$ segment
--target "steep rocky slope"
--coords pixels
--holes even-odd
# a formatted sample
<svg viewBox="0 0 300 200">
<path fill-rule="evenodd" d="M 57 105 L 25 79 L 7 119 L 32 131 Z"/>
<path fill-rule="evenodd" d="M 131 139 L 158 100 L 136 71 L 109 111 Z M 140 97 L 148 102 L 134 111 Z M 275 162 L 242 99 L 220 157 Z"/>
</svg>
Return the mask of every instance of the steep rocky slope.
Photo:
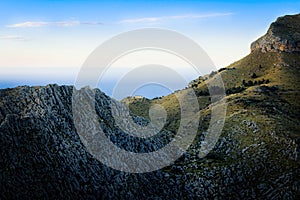
<svg viewBox="0 0 300 200">
<path fill-rule="evenodd" d="M 1 155 L 0 159 L 1 173 L 1 199 L 35 199 L 39 198 L 52 199 L 258 199 L 299 199 L 300 195 L 299 151 L 300 139 L 300 107 L 299 98 L 300 51 L 266 51 L 256 48 L 246 57 L 228 67 L 192 81 L 188 87 L 194 89 L 199 101 L 200 119 L 198 134 L 188 151 L 170 166 L 154 172 L 134 174 L 117 171 L 102 164 L 89 154 L 77 134 L 72 113 L 72 101 L 73 87 L 52 85 L 41 87 L 30 87 L 24 86 L 0 91 L 0 141 Z M 111 99 L 97 89 L 95 109 L 101 126 L 106 130 L 106 135 L 121 148 L 135 152 L 146 152 L 160 148 L 172 138 L 172 133 L 177 130 L 180 122 L 180 111 L 176 93 L 160 98 L 149 100 L 141 98 L 127 101 L 133 113 L 132 117 L 136 123 L 143 124 L 149 123 L 148 107 L 158 103 L 166 109 L 168 118 L 161 136 L 142 140 L 127 136 L 115 123 L 109 103 Z M 207 84 L 218 76 L 222 76 L 226 90 L 227 110 L 224 129 L 214 149 L 204 158 L 197 157 L 211 117 L 211 106 Z M 281 35 L 290 34 L 294 42 L 299 34 L 298 23 L 299 15 L 280 18 L 277 22 L 288 21 L 292 29 L 281 26 L 276 27 Z M 90 92 L 89 88 L 82 88 L 82 92 Z"/>
<path fill-rule="evenodd" d="M 272 23 L 266 35 L 265 35 L 253 43 L 251 45 L 251 50 L 254 51 L 255 49 L 259 49 L 263 52 L 299 52 L 300 50 L 300 14 L 297 15 L 287 16 L 286 16 L 278 18 L 276 22 Z"/>
</svg>

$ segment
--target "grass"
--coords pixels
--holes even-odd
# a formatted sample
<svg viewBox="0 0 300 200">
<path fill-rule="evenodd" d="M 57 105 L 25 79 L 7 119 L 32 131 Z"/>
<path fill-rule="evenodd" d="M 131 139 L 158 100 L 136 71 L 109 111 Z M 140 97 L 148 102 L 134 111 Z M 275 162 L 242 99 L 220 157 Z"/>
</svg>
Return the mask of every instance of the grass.
<svg viewBox="0 0 300 200">
<path fill-rule="evenodd" d="M 207 84 L 211 84 L 218 75 L 222 77 L 224 84 L 226 90 L 233 90 L 242 86 L 244 90 L 238 90 L 226 96 L 227 107 L 226 120 L 222 133 L 221 138 L 228 140 L 228 145 L 224 147 L 220 146 L 212 151 L 211 154 L 218 155 L 222 155 L 222 161 L 213 156 L 202 159 L 203 160 L 196 159 L 190 162 L 184 170 L 185 172 L 202 173 L 205 168 L 223 165 L 231 165 L 239 160 L 235 158 L 247 155 L 258 156 L 256 155 L 267 156 L 268 162 L 276 165 L 297 166 L 297 162 L 290 158 L 285 157 L 287 145 L 292 149 L 298 148 L 295 141 L 299 141 L 300 135 L 299 119 L 300 107 L 299 95 L 300 91 L 299 85 L 300 69 L 300 53 L 263 53 L 256 50 L 244 58 L 219 71 L 206 76 L 200 77 L 189 84 L 188 88 L 193 88 L 197 95 L 200 110 L 198 113 L 200 116 L 201 126 L 198 131 L 198 135 L 189 149 L 187 153 L 195 155 L 199 148 L 199 143 L 203 138 L 203 133 L 209 125 L 211 112 L 210 103 L 210 97 L 205 93 L 207 90 Z M 132 98 L 128 103 L 131 110 L 134 114 L 148 117 L 148 110 L 152 105 L 157 104 L 162 105 L 167 112 L 168 117 L 165 129 L 175 132 L 179 128 L 181 110 L 176 95 L 184 95 L 186 88 L 164 97 L 150 100 L 148 99 L 136 99 Z M 182 166 L 183 160 L 179 160 L 174 163 L 175 166 Z M 250 156 L 244 158 L 249 160 L 249 165 L 254 167 Z M 244 85 L 242 81 L 247 82 L 251 81 L 256 84 Z M 172 169 L 167 167 L 163 170 L 172 174 Z M 226 153 L 229 147 L 231 149 L 230 154 Z M 262 80 L 270 80 L 267 82 L 262 82 Z M 288 152 L 289 156 L 293 153 Z"/>
</svg>

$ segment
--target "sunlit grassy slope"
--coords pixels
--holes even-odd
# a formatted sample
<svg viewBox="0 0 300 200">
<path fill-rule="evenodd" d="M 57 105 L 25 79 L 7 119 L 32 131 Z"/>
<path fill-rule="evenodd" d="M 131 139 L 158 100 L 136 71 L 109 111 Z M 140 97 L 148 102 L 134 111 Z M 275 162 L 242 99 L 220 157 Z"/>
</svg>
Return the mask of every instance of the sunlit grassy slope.
<svg viewBox="0 0 300 200">
<path fill-rule="evenodd" d="M 198 98 L 200 111 L 198 113 L 201 119 L 199 125 L 198 135 L 188 152 L 197 154 L 201 141 L 210 121 L 211 114 L 210 97 L 207 88 L 207 83 L 211 82 L 217 75 L 221 75 L 225 86 L 227 107 L 225 125 L 223 129 L 221 138 L 212 152 L 205 158 L 205 162 L 197 159 L 185 170 L 188 172 L 201 172 L 204 166 L 213 166 L 226 165 L 230 165 L 240 160 L 246 159 L 247 166 L 255 165 L 252 159 L 268 159 L 270 166 L 279 167 L 283 165 L 293 167 L 297 166 L 296 158 L 291 159 L 286 157 L 286 149 L 290 149 L 290 153 L 297 157 L 300 132 L 300 115 L 299 87 L 300 65 L 300 53 L 269 52 L 265 53 L 255 50 L 247 56 L 225 68 L 223 68 L 204 77 L 200 77 L 189 84 L 188 88 L 193 88 Z M 178 129 L 180 122 L 180 105 L 175 95 L 182 95 L 185 89 L 166 96 L 153 99 L 141 98 L 143 99 L 127 98 L 122 101 L 128 105 L 133 113 L 148 118 L 148 111 L 151 106 L 155 104 L 160 104 L 166 109 L 168 116 L 167 122 L 165 128 L 174 132 Z M 175 164 L 181 165 L 183 161 L 178 160 Z M 228 141 L 225 146 L 224 141 Z M 273 173 L 278 173 L 275 169 Z"/>
<path fill-rule="evenodd" d="M 221 75 L 226 90 L 228 105 L 228 115 L 231 115 L 234 110 L 242 109 L 242 104 L 232 105 L 234 101 L 242 102 L 243 106 L 250 108 L 254 110 L 267 108 L 264 106 L 260 107 L 259 102 L 267 102 L 269 99 L 271 103 L 278 104 L 279 109 L 283 109 L 291 115 L 299 113 L 299 108 L 300 104 L 298 98 L 300 88 L 299 84 L 300 80 L 300 54 L 298 53 L 271 52 L 265 53 L 256 50 L 244 58 L 232 64 L 226 68 L 222 68 L 215 73 L 213 72 L 209 75 L 197 79 L 191 82 L 189 87 L 193 88 L 198 97 L 200 109 L 203 111 L 208 108 L 210 101 L 209 93 L 207 89 L 207 83 L 212 82 L 216 73 Z M 168 112 L 169 122 L 180 117 L 180 106 L 176 96 L 181 94 L 182 90 L 177 92 L 164 97 L 156 98 L 151 100 L 144 98 L 137 99 L 133 97 L 125 99 L 122 101 L 128 104 L 133 113 L 141 116 L 148 117 L 148 111 L 151 105 L 158 104 L 162 105 Z M 279 102 L 287 104 L 286 108 L 279 105 Z"/>
</svg>

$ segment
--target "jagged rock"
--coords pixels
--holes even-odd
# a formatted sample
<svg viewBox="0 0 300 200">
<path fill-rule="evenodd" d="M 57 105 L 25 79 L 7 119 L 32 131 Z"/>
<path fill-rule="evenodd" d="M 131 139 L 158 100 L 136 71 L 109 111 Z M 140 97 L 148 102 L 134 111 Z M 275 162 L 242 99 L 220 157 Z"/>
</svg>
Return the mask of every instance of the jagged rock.
<svg viewBox="0 0 300 200">
<path fill-rule="evenodd" d="M 251 199 L 264 196 L 268 197 L 279 196 L 289 198 L 295 198 L 294 191 L 300 191 L 297 177 L 292 177 L 296 172 L 292 167 L 280 168 L 272 162 L 264 162 L 272 156 L 262 151 L 267 146 L 262 143 L 254 143 L 242 148 L 237 140 L 232 138 L 244 134 L 240 128 L 220 139 L 214 150 L 217 155 L 226 155 L 221 159 L 215 156 L 209 156 L 208 159 L 215 159 L 203 163 L 197 158 L 195 149 L 201 149 L 197 145 L 191 147 L 192 151 L 187 152 L 168 169 L 142 174 L 130 174 L 114 170 L 97 161 L 93 156 L 89 154 L 80 139 L 73 124 L 73 117 L 71 113 L 71 102 L 73 87 L 66 86 L 49 85 L 45 87 L 19 87 L 14 89 L 0 90 L 1 120 L 0 130 L 1 168 L 1 182 L 2 188 L 1 199 L 33 199 L 37 198 L 62 199 L 114 199 L 118 198 L 127 199 L 178 199 L 183 198 L 196 199 L 200 197 L 204 199 L 233 197 L 231 198 Z M 160 139 L 145 140 L 141 145 L 137 145 L 133 138 L 127 136 L 115 127 L 108 104 L 110 98 L 97 90 L 96 95 L 96 106 L 103 128 L 106 126 L 107 133 L 114 143 L 127 150 L 139 152 L 144 152 L 158 148 L 161 144 L 155 141 Z M 296 142 L 289 140 L 285 141 L 279 140 L 274 134 L 274 146 L 278 147 L 279 154 L 285 155 L 287 160 L 297 160 Z M 258 174 L 263 170 L 265 174 L 271 174 L 276 184 L 276 188 L 270 185 L 269 181 Z M 256 129 L 257 125 L 252 122 L 245 120 L 240 123 L 245 124 L 247 129 Z M 225 158 L 238 160 L 229 166 Z M 258 155 L 251 152 L 257 149 L 262 149 Z M 285 187 L 286 183 L 293 184 L 293 188 Z M 260 183 L 260 186 L 256 188 L 256 183 Z M 239 151 L 242 155 L 236 155 Z M 292 174 L 288 170 L 294 170 Z M 138 121 L 144 120 L 140 117 Z M 280 177 L 275 174 L 279 173 Z"/>
<path fill-rule="evenodd" d="M 258 49 L 263 52 L 300 52 L 300 14 L 296 14 L 298 15 L 288 15 L 283 17 L 279 17 L 274 23 L 272 23 L 267 33 L 256 41 L 251 44 L 251 51 Z"/>
<path fill-rule="evenodd" d="M 75 116 L 72 111 L 72 98 L 74 91 L 72 86 L 49 85 L 44 87 L 35 87 L 21 86 L 16 88 L 0 90 L 0 182 L 1 186 L 0 199 L 159 199 L 299 199 L 300 194 L 299 159 L 300 146 L 299 131 L 299 102 L 296 95 L 298 86 L 295 79 L 285 79 L 293 83 L 289 90 L 283 90 L 284 85 L 274 86 L 266 85 L 258 86 L 253 92 L 246 90 L 227 97 L 228 109 L 228 115 L 225 120 L 225 126 L 217 143 L 205 158 L 199 158 L 199 154 L 203 140 L 208 134 L 207 129 L 211 116 L 209 103 L 205 103 L 200 112 L 203 121 L 199 122 L 198 135 L 187 151 L 171 165 L 157 171 L 139 174 L 122 172 L 111 168 L 102 163 L 89 153 L 79 136 L 74 123 Z M 95 90 L 95 108 L 99 125 L 104 131 L 109 140 L 122 149 L 136 153 L 144 153 L 154 151 L 163 147 L 166 143 L 173 139 L 174 133 L 168 130 L 168 123 L 159 134 L 149 138 L 135 138 L 125 132 L 135 128 L 125 127 L 125 131 L 119 127 L 113 116 L 110 103 L 115 102 L 99 90 Z M 130 118 L 134 123 L 144 126 L 150 123 L 148 119 L 131 114 L 124 116 L 121 112 L 120 122 L 127 124 Z M 270 48 L 266 35 L 265 43 L 259 43 L 258 48 L 262 47 L 261 51 L 265 51 Z M 235 66 L 235 70 L 224 70 L 215 73 L 237 73 L 240 66 Z M 296 47 L 292 46 L 286 52 L 292 51 L 292 56 L 299 56 L 294 51 Z M 277 29 L 275 24 L 270 32 L 278 37 Z M 80 90 L 87 95 L 92 92 L 88 87 Z M 91 104 L 85 104 L 81 114 L 88 114 L 85 109 Z M 121 109 L 126 109 L 117 103 L 116 113 Z M 283 56 L 280 62 L 292 63 Z M 180 116 L 174 116 L 173 121 L 180 122 Z M 280 18 L 278 23 L 289 19 L 289 17 Z M 289 74 L 298 76 L 299 71 L 293 71 Z M 265 55 L 259 51 L 252 55 Z M 202 84 L 204 79 L 192 83 Z M 279 93 L 285 93 L 284 99 L 280 97 Z M 230 81 L 238 84 L 238 77 L 236 79 Z M 245 67 L 245 61 L 242 61 L 241 66 Z M 299 26 L 298 22 L 292 26 Z M 210 81 L 207 76 L 205 80 Z M 286 68 L 290 70 L 296 68 Z"/>
</svg>

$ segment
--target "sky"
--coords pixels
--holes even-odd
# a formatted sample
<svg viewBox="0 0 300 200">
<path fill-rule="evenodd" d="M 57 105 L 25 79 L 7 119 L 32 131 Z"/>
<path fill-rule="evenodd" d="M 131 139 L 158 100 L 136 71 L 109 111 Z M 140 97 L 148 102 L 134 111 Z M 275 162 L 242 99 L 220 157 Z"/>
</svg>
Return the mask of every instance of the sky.
<svg viewBox="0 0 300 200">
<path fill-rule="evenodd" d="M 295 14 L 300 12 L 300 1 L 277 0 L 263 1 L 193 1 L 160 0 L 138 1 L 129 0 L 125 1 L 46 0 L 42 1 L 25 0 L 21 1 L 9 0 L 1 0 L 0 7 L 0 88 L 13 87 L 19 85 L 44 85 L 48 83 L 69 84 L 74 84 L 80 68 L 94 49 L 110 38 L 123 32 L 149 27 L 173 30 L 186 36 L 198 43 L 212 60 L 216 68 L 225 67 L 247 55 L 250 51 L 250 44 L 265 33 L 270 25 L 277 17 L 288 14 Z M 134 58 L 120 63 L 106 79 L 109 80 L 111 75 L 115 75 L 122 67 L 126 68 L 136 64 Z M 198 76 L 187 70 L 181 70 L 186 72 L 185 78 L 189 81 Z M 156 57 L 161 63 L 167 56 L 161 55 Z M 176 59 L 168 58 L 173 61 L 173 65 L 180 63 Z M 109 94 L 113 89 L 101 88 Z M 177 69 L 187 69 L 184 63 Z M 148 56 L 139 54 L 140 59 Z M 206 74 L 211 68 L 202 71 Z"/>
</svg>

